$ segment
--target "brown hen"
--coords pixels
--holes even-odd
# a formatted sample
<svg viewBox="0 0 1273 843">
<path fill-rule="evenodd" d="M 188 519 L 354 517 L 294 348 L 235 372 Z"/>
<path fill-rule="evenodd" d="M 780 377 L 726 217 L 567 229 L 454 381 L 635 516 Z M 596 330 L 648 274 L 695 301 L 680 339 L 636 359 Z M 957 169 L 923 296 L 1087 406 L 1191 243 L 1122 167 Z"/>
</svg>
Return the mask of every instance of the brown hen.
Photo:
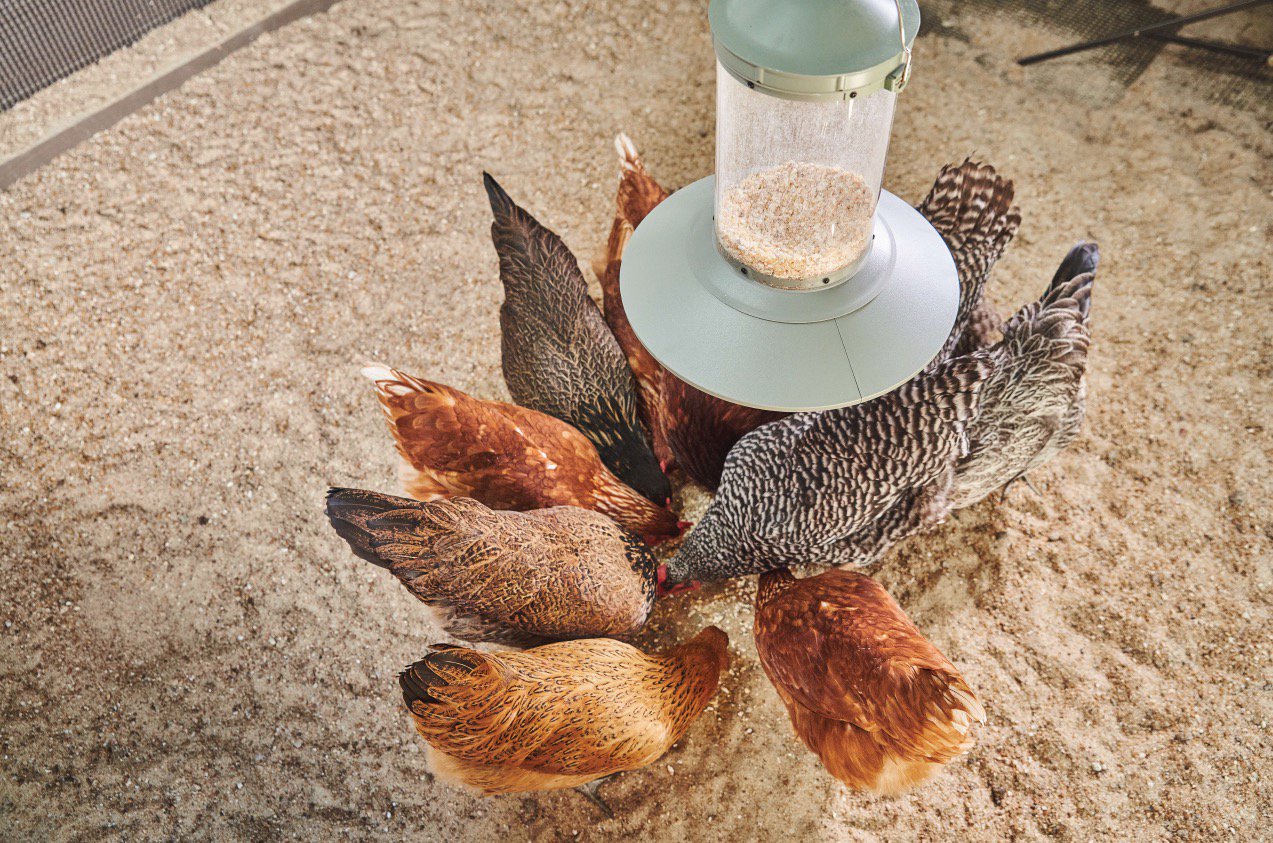
<svg viewBox="0 0 1273 843">
<path fill-rule="evenodd" d="M 821 760 L 830 773 L 851 787 L 893 796 L 927 779 L 943 765 L 972 747 L 971 724 L 984 722 L 985 710 L 952 664 L 924 637 L 881 585 L 865 575 L 837 569 L 797 581 L 786 569 L 762 574 L 756 600 L 755 641 L 761 664 L 787 708 L 797 735 Z"/>
<path fill-rule="evenodd" d="M 568 424 L 545 414 L 503 402 L 479 400 L 445 385 L 419 379 L 382 365 L 365 367 L 363 374 L 373 381 L 402 460 L 401 477 L 407 494 L 425 502 L 454 496 L 469 496 L 493 509 L 522 511 L 573 505 L 603 513 L 653 544 L 678 535 L 681 529 L 673 512 L 654 504 L 618 479 L 601 461 L 594 445 Z"/>
<path fill-rule="evenodd" d="M 356 489 L 330 489 L 326 510 L 333 527 L 359 557 L 389 570 L 418 599 L 443 613 L 442 624 L 449 633 L 464 640 L 529 646 L 551 640 L 628 635 L 642 628 L 654 604 L 657 561 L 643 542 L 602 514 L 574 507 L 557 507 L 529 512 L 497 512 L 472 499 L 458 498 L 427 503 Z"/>
<path fill-rule="evenodd" d="M 764 424 L 786 417 L 791 414 L 758 409 L 730 403 L 703 392 L 682 381 L 670 372 L 663 370 L 661 383 L 663 434 L 679 466 L 694 480 L 714 492 L 719 486 L 726 458 L 733 447 L 743 436 Z"/>
<path fill-rule="evenodd" d="M 638 382 L 644 420 L 649 428 L 655 452 L 665 470 L 678 465 L 697 482 L 714 491 L 718 485 L 726 455 L 739 438 L 760 425 L 788 415 L 731 404 L 692 387 L 665 370 L 640 343 L 627 320 L 618 286 L 622 255 L 630 235 L 650 211 L 671 194 L 649 175 L 632 141 L 622 133 L 614 141 L 621 161 L 622 172 L 617 198 L 617 211 L 603 260 L 595 268 L 603 290 L 605 318 L 625 352 Z"/>
<path fill-rule="evenodd" d="M 663 368 L 640 342 L 628 321 L 620 293 L 619 282 L 622 254 L 634 230 L 650 211 L 670 194 L 648 174 L 632 141 L 625 134 L 619 134 L 614 141 L 621 163 L 621 177 L 616 200 L 616 213 L 608 239 L 605 254 L 593 267 L 601 286 L 603 295 L 603 315 L 624 353 L 637 382 L 641 417 L 650 435 L 652 447 L 665 472 L 673 468 L 673 458 L 659 421 L 663 413 L 660 391 L 660 378 Z"/>
<path fill-rule="evenodd" d="M 650 657 L 628 644 L 606 638 L 561 642 L 521 652 L 487 653 L 435 645 L 433 653 L 407 668 L 400 677 L 404 700 L 422 737 L 428 742 L 431 771 L 442 780 L 487 794 L 494 794 L 579 787 L 609 812 L 595 794 L 597 780 L 618 772 L 638 769 L 656 761 L 681 737 L 713 697 L 728 661 L 726 634 L 710 626 L 692 640 L 665 653 Z"/>
</svg>

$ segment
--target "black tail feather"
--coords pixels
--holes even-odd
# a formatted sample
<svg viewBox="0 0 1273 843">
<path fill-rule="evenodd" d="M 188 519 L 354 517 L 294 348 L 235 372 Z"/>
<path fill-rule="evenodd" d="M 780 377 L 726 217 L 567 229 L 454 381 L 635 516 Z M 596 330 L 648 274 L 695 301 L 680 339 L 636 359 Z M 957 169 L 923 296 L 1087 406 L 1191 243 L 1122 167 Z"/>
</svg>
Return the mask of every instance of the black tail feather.
<svg viewBox="0 0 1273 843">
<path fill-rule="evenodd" d="M 412 664 L 399 674 L 399 682 L 406 705 L 410 708 L 413 702 L 431 703 L 439 701 L 431 694 L 431 689 L 449 684 L 445 678 L 437 672 L 437 668 L 442 666 L 461 669 L 471 672 L 475 666 L 454 651 L 464 652 L 462 648 L 449 645 L 433 645 L 431 653 L 423 659 Z"/>
<path fill-rule="evenodd" d="M 1099 249 L 1097 243 L 1087 242 L 1081 242 L 1070 249 L 1058 268 L 1049 286 L 1055 288 L 1080 275 L 1095 272 L 1099 261 Z"/>
<path fill-rule="evenodd" d="M 497 218 L 509 216 L 517 210 L 520 210 L 499 183 L 489 173 L 483 171 L 483 182 L 493 214 Z"/>
<path fill-rule="evenodd" d="M 380 557 L 375 549 L 375 536 L 368 526 L 368 521 L 385 513 L 406 509 L 417 509 L 420 505 L 414 500 L 357 489 L 332 487 L 327 492 L 326 513 L 333 528 L 359 558 L 385 568 L 390 568 L 391 562 Z"/>
<path fill-rule="evenodd" d="M 427 658 L 410 665 L 399 674 L 399 683 L 402 691 L 405 704 L 411 709 L 413 703 L 418 702 L 427 704 L 438 701 L 430 692 L 431 688 L 444 683 L 438 675 L 430 671 Z"/>
<path fill-rule="evenodd" d="M 1079 310 L 1085 321 L 1089 313 L 1091 287 L 1099 261 L 1099 250 L 1096 243 L 1082 242 L 1071 248 L 1059 266 L 1050 283 L 1048 291 L 1041 302 L 1045 307 L 1063 299 L 1074 299 L 1078 305 Z"/>
</svg>

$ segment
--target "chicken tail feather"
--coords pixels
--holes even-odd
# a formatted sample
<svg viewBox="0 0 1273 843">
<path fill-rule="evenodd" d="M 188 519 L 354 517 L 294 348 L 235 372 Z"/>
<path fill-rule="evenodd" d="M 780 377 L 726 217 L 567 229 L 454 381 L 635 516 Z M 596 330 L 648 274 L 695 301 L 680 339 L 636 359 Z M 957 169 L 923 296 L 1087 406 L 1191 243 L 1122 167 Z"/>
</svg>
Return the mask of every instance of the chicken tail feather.
<svg viewBox="0 0 1273 843">
<path fill-rule="evenodd" d="M 332 487 L 327 492 L 326 513 L 333 528 L 359 558 L 388 569 L 392 564 L 376 551 L 377 538 L 368 523 L 372 519 L 392 511 L 414 506 L 414 502 L 401 498 L 358 489 Z"/>
<path fill-rule="evenodd" d="M 1093 242 L 1080 242 L 1070 249 L 1058 268 L 1049 286 L 1054 288 L 1081 275 L 1095 272 L 1099 263 L 1099 249 L 1097 244 Z"/>
<path fill-rule="evenodd" d="M 1058 268 L 1041 303 L 1045 307 L 1056 304 L 1063 300 L 1072 300 L 1085 321 L 1090 312 L 1090 300 L 1093 277 L 1099 263 L 1099 250 L 1097 244 L 1085 241 L 1072 247 Z"/>
</svg>

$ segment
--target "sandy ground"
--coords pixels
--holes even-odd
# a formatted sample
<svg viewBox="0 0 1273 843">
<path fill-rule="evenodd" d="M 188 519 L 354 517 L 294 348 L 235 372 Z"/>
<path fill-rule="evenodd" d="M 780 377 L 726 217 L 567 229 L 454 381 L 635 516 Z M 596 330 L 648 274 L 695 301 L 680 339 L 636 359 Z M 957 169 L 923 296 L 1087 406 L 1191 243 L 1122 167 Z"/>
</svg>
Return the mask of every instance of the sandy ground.
<svg viewBox="0 0 1273 843">
<path fill-rule="evenodd" d="M 396 581 L 350 555 L 320 516 L 328 483 L 394 490 L 393 452 L 358 364 L 374 357 L 484 396 L 502 397 L 496 312 L 501 296 L 478 172 L 486 167 L 587 261 L 604 243 L 617 171 L 609 139 L 630 132 L 658 176 L 674 187 L 711 172 L 713 61 L 701 2 L 453 4 L 424 0 L 358 0 L 269 36 L 0 195 L 0 838 L 13 840 L 302 839 L 506 839 L 1097 840 L 1256 840 L 1270 825 L 1270 666 L 1271 449 L 1270 140 L 1259 118 L 1204 101 L 1176 83 L 1182 65 L 1164 55 L 1113 105 L 1092 106 L 1083 89 L 1106 71 L 1091 57 L 1045 77 L 1023 75 L 1009 57 L 1066 40 L 1020 20 L 947 7 L 917 49 L 914 81 L 899 110 L 887 186 L 917 201 L 941 165 L 975 153 L 1015 178 L 1026 221 L 989 287 L 1004 308 L 1035 298 L 1072 242 L 1093 237 L 1102 245 L 1086 433 L 1073 449 L 1003 501 L 987 501 L 888 555 L 874 572 L 979 691 L 990 715 L 975 750 L 926 787 L 896 800 L 845 792 L 795 740 L 751 647 L 750 581 L 663 603 L 641 643 L 660 647 L 712 622 L 729 632 L 736 661 L 715 703 L 664 761 L 602 787 L 619 816 L 607 821 L 574 792 L 482 800 L 432 782 L 393 677 L 440 635 Z"/>
</svg>

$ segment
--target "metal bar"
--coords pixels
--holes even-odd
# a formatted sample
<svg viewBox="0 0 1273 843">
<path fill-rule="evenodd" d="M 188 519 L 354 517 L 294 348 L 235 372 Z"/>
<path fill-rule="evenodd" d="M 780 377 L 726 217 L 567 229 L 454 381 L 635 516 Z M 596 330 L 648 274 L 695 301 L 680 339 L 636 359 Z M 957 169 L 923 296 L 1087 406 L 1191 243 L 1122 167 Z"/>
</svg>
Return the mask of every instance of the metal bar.
<svg viewBox="0 0 1273 843">
<path fill-rule="evenodd" d="M 1121 33 L 1071 45 L 1018 59 L 1018 64 L 1024 66 L 1112 44 L 1126 39 L 1139 37 L 1146 34 L 1179 27 L 1188 24 L 1268 4 L 1273 0 L 1243 0 L 1228 5 L 1142 27 Z"/>
<path fill-rule="evenodd" d="M 1226 43 L 1212 40 L 1189 37 L 1170 33 L 1152 32 L 1142 36 L 1152 40 L 1175 44 L 1220 53 L 1255 59 L 1261 62 L 1268 61 L 1273 51 L 1258 48 Z"/>
<path fill-rule="evenodd" d="M 284 7 L 204 50 L 188 57 L 180 63 L 158 74 L 145 83 L 98 108 L 83 114 L 65 126 L 5 160 L 0 160 L 0 190 L 6 189 L 14 183 L 95 134 L 109 127 L 160 96 L 176 88 L 197 74 L 213 66 L 232 53 L 253 42 L 263 34 L 273 31 L 301 18 L 326 11 L 339 0 L 295 0 Z"/>
</svg>

